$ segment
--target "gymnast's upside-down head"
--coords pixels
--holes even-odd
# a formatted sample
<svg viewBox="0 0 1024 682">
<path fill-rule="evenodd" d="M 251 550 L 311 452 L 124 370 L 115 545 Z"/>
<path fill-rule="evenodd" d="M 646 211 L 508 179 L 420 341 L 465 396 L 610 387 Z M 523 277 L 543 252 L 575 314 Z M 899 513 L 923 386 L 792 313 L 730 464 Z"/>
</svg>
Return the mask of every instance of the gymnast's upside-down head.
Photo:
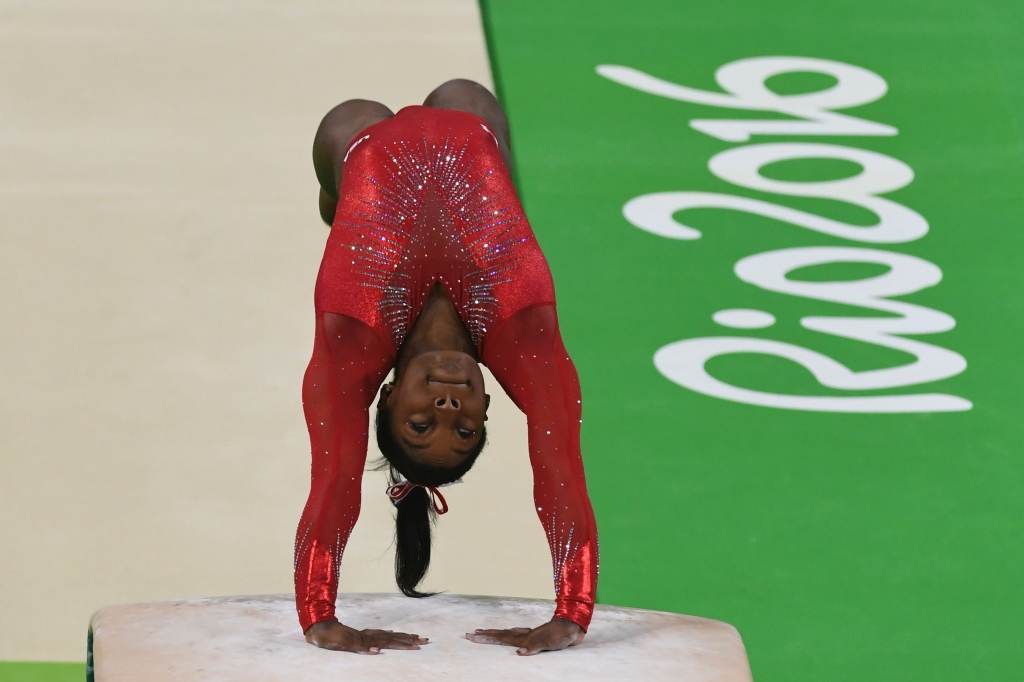
<svg viewBox="0 0 1024 682">
<path fill-rule="evenodd" d="M 381 388 L 376 421 L 376 434 L 378 446 L 387 463 L 393 484 L 403 480 L 418 485 L 396 502 L 396 582 L 404 594 L 413 597 L 429 596 L 415 589 L 426 574 L 430 560 L 431 523 L 435 513 L 428 489 L 457 481 L 471 469 L 486 442 L 485 424 L 490 398 L 485 392 L 483 375 L 475 359 L 466 353 L 452 350 L 438 350 L 420 354 L 399 363 L 394 380 Z"/>
</svg>

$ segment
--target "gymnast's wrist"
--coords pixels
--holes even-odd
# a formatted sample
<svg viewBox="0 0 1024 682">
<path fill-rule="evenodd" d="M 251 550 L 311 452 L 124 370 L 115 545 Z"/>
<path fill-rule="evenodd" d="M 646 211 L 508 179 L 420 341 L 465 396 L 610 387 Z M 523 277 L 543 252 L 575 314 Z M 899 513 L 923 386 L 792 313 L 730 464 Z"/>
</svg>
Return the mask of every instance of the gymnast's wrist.
<svg viewBox="0 0 1024 682">
<path fill-rule="evenodd" d="M 304 635 L 309 636 L 317 630 L 322 630 L 328 628 L 332 625 L 340 623 L 336 618 L 329 618 L 331 619 L 321 620 L 308 626 L 304 632 Z"/>
<path fill-rule="evenodd" d="M 558 598 L 556 604 L 557 604 L 553 619 L 568 621 L 575 623 L 582 629 L 584 633 L 587 631 L 593 614 L 593 604 L 572 599 L 566 598 Z"/>
</svg>

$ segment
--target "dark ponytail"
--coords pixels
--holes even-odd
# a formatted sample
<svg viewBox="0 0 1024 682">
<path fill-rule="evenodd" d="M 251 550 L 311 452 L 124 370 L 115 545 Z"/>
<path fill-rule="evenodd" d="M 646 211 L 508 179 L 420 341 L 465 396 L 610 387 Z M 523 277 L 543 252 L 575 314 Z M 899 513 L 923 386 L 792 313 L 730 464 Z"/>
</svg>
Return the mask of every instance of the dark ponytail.
<svg viewBox="0 0 1024 682">
<path fill-rule="evenodd" d="M 429 567 L 431 555 L 432 526 L 436 518 L 429 492 L 425 488 L 415 487 L 401 501 L 392 501 L 396 508 L 396 534 L 395 575 L 397 586 L 406 596 L 417 598 L 431 596 L 435 593 L 420 592 L 416 588 L 426 574 Z M 390 412 L 382 400 L 378 407 L 375 427 L 378 446 L 386 461 L 391 485 L 404 480 L 423 486 L 435 487 L 456 481 L 469 471 L 485 445 L 486 429 L 482 430 L 480 440 L 462 463 L 455 467 L 445 468 L 423 466 L 410 458 L 392 433 Z"/>
<path fill-rule="evenodd" d="M 404 498 L 396 503 L 396 538 L 395 575 L 397 585 L 406 596 L 417 598 L 429 596 L 433 594 L 419 591 L 415 588 L 423 579 L 428 569 L 431 556 L 432 525 L 436 520 L 429 494 L 424 488 L 415 487 Z"/>
</svg>

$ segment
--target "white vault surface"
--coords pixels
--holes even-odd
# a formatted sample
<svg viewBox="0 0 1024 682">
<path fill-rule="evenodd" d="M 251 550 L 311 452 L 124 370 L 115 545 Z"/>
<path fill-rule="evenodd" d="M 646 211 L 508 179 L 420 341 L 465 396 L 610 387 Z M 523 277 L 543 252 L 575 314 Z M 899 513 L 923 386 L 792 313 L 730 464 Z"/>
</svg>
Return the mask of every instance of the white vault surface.
<svg viewBox="0 0 1024 682">
<path fill-rule="evenodd" d="M 232 594 L 280 593 L 291 590 L 293 534 L 308 490 L 309 452 L 299 390 L 313 340 L 313 287 L 328 230 L 320 221 L 310 151 L 317 124 L 330 107 L 349 98 L 378 99 L 393 108 L 420 102 L 438 83 L 461 76 L 491 84 L 476 0 L 50 0 L 0 3 L 0 592 L 0 660 L 83 660 L 89 615 L 105 604 Z M 427 589 L 534 597 L 551 597 L 550 557 L 532 503 L 524 418 L 492 381 L 491 443 L 465 484 L 445 489 L 452 511 L 441 520 Z M 393 526 L 382 473 L 367 473 L 362 513 L 341 568 L 343 591 L 394 591 L 390 548 Z"/>
<path fill-rule="evenodd" d="M 584 643 L 566 650 L 520 658 L 512 647 L 474 644 L 463 636 L 477 628 L 532 626 L 548 621 L 555 605 L 551 601 L 442 595 L 416 600 L 393 594 L 346 594 L 339 597 L 338 608 L 344 622 L 354 627 L 396 630 L 418 634 L 431 640 L 418 651 L 384 651 L 374 656 L 322 650 L 306 643 L 295 623 L 294 597 L 287 594 L 110 606 L 93 617 L 95 682 L 292 682 L 332 680 L 373 681 L 448 680 L 455 682 L 569 682 L 578 680 L 589 682 L 752 682 L 744 646 L 735 628 L 720 621 L 655 611 L 598 605 Z"/>
</svg>

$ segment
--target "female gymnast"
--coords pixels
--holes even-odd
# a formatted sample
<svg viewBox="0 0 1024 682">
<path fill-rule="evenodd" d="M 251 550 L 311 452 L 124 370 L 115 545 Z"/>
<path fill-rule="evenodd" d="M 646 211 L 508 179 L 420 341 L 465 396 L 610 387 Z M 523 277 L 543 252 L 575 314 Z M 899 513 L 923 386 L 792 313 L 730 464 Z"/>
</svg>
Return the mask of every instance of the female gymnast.
<svg viewBox="0 0 1024 682">
<path fill-rule="evenodd" d="M 458 480 L 469 471 L 484 447 L 488 403 L 478 362 L 484 363 L 527 418 L 535 504 L 550 545 L 557 605 L 551 620 L 537 627 L 476 631 L 465 636 L 473 642 L 515 646 L 521 656 L 581 643 L 593 613 L 598 567 L 597 529 L 586 488 L 580 449 L 581 396 L 577 374 L 560 338 L 551 275 L 510 180 L 509 127 L 499 103 L 482 85 L 457 79 L 435 89 L 421 106 L 409 106 L 394 114 L 382 104 L 363 100 L 347 101 L 326 114 L 315 137 L 313 153 L 323 219 L 332 226 L 315 289 L 316 330 L 313 354 L 303 381 L 303 399 L 312 452 L 311 490 L 296 534 L 295 579 L 297 610 L 307 641 L 323 648 L 374 654 L 383 649 L 417 649 L 428 641 L 416 634 L 349 628 L 335 618 L 339 563 L 359 512 L 361 480 L 367 454 L 369 409 L 379 390 L 376 437 L 390 472 L 389 496 L 396 507 L 396 582 L 408 597 L 429 596 L 416 590 L 430 563 L 431 522 L 448 508 L 439 487 Z M 393 382 L 382 384 L 393 368 Z"/>
</svg>

